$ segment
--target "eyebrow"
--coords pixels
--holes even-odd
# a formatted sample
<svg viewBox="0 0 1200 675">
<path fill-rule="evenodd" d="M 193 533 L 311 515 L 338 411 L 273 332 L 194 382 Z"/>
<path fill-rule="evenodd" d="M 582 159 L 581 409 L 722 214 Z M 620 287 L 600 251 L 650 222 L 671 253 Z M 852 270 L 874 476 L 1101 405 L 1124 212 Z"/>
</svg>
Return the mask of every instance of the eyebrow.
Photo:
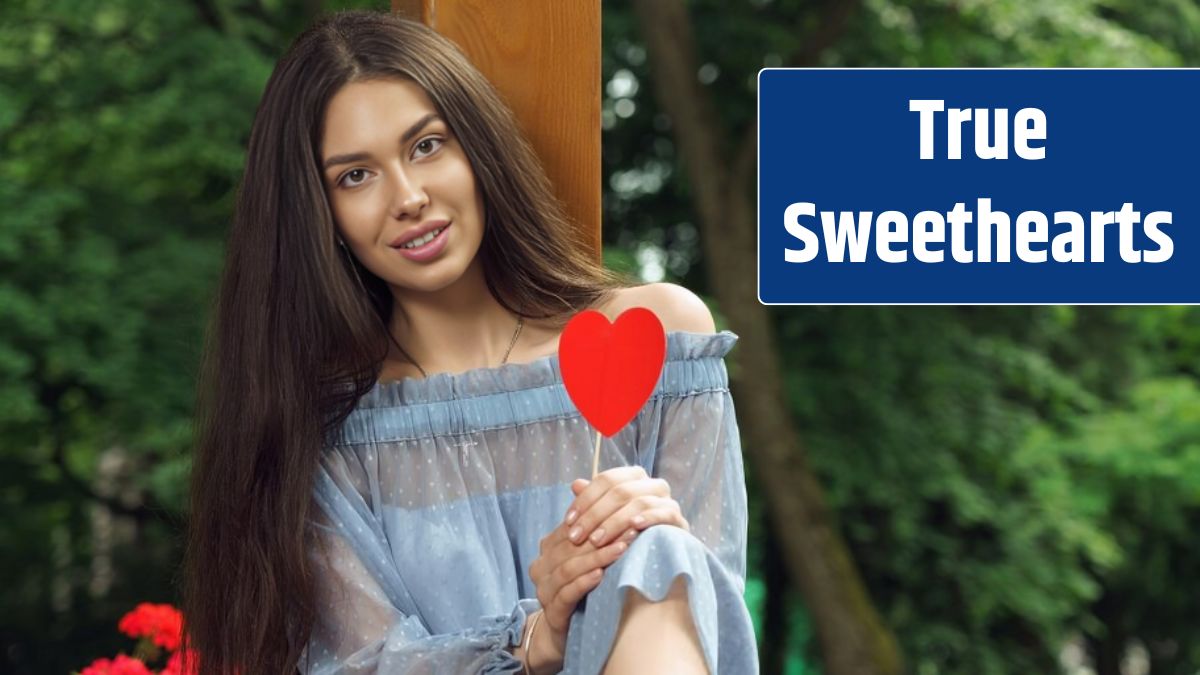
<svg viewBox="0 0 1200 675">
<path fill-rule="evenodd" d="M 352 153 L 332 156 L 325 160 L 323 167 L 325 171 L 334 166 L 356 162 L 368 159 L 371 157 L 369 153 L 363 152 Z M 436 113 L 428 113 L 420 119 L 406 131 L 402 135 L 400 139 L 401 146 L 406 143 L 416 135 L 426 126 L 433 121 L 440 119 Z"/>
</svg>

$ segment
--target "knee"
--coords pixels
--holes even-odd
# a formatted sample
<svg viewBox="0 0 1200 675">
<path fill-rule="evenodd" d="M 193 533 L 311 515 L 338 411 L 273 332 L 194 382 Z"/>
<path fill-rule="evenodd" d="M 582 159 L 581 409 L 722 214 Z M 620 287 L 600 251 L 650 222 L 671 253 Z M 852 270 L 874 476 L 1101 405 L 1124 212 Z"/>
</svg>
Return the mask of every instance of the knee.
<svg viewBox="0 0 1200 675">
<path fill-rule="evenodd" d="M 673 525 L 653 525 L 639 533 L 624 553 L 608 567 L 600 587 L 636 588 L 644 595 L 661 599 L 667 592 L 667 585 L 680 575 L 693 576 L 705 569 L 707 550 L 704 543 L 689 532 Z"/>
</svg>

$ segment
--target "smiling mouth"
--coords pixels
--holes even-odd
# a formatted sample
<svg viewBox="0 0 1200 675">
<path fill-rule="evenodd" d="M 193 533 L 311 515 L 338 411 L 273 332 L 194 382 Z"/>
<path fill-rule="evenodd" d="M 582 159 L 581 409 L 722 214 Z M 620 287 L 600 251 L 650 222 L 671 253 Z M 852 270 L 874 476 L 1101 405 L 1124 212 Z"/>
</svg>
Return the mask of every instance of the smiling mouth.
<svg viewBox="0 0 1200 675">
<path fill-rule="evenodd" d="M 398 248 L 409 249 L 409 250 L 418 248 L 432 241 L 446 229 L 450 225 L 448 224 L 439 228 L 413 240 L 399 246 Z"/>
</svg>

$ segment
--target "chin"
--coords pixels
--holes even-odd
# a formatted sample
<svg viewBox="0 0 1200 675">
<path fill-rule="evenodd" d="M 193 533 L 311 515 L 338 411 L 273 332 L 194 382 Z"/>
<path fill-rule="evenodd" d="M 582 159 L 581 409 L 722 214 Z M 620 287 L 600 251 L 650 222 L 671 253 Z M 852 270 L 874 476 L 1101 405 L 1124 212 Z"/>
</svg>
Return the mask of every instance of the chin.
<svg viewBox="0 0 1200 675">
<path fill-rule="evenodd" d="M 390 276 L 388 280 L 389 285 L 401 289 L 429 293 L 439 291 L 449 287 L 463 277 L 464 270 L 461 265 L 433 265 L 423 271 L 423 274 L 409 275 L 402 277 Z"/>
</svg>

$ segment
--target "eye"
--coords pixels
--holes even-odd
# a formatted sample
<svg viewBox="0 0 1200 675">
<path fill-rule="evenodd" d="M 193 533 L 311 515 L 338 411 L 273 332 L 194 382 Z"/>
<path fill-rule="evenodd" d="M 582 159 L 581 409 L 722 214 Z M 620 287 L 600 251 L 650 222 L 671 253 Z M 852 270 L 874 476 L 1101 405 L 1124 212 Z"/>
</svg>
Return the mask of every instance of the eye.
<svg viewBox="0 0 1200 675">
<path fill-rule="evenodd" d="M 346 182 L 346 179 L 350 178 L 352 175 L 360 173 L 365 173 L 365 169 L 354 169 L 344 174 L 342 179 L 339 181 L 339 185 L 346 187 L 355 187 L 361 184 L 362 180 L 356 181 Z"/>
<path fill-rule="evenodd" d="M 445 142 L 442 138 L 435 136 L 431 136 L 422 139 L 415 144 L 414 148 L 425 151 L 419 156 L 428 156 L 437 150 Z"/>
</svg>

